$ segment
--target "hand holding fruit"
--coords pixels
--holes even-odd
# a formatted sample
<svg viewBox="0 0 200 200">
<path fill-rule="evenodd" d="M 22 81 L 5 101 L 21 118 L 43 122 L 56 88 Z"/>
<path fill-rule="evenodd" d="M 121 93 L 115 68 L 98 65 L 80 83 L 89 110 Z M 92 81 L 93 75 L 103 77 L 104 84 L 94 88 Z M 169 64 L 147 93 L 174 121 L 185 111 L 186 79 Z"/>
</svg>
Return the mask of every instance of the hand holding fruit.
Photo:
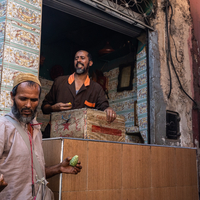
<svg viewBox="0 0 200 200">
<path fill-rule="evenodd" d="M 82 168 L 81 163 L 82 162 L 78 161 L 78 157 L 77 155 L 72 158 L 69 158 L 69 157 L 64 160 L 61 164 L 60 171 L 61 173 L 74 174 L 78 174 L 81 170 Z M 71 161 L 71 165 L 70 163 Z"/>
<path fill-rule="evenodd" d="M 74 167 L 78 164 L 78 155 L 75 155 L 70 161 L 69 165 L 70 165 Z"/>
<path fill-rule="evenodd" d="M 52 111 L 55 112 L 63 111 L 68 110 L 72 108 L 72 103 L 71 102 L 67 103 L 63 103 L 59 102 L 61 103 L 57 103 L 51 106 Z"/>
</svg>

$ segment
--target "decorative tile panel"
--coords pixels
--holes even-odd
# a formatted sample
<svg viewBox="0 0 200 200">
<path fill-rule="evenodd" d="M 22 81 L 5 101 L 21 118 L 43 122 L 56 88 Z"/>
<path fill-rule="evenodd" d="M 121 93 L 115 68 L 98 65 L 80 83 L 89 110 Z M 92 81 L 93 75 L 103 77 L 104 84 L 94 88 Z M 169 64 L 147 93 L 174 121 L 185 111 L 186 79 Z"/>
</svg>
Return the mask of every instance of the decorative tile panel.
<svg viewBox="0 0 200 200">
<path fill-rule="evenodd" d="M 4 39 L 5 29 L 5 21 L 1 21 L 3 22 L 0 22 L 0 39 Z"/>
<path fill-rule="evenodd" d="M 142 74 L 137 76 L 137 86 L 140 87 L 142 85 L 147 84 L 147 74 L 145 73 Z"/>
<path fill-rule="evenodd" d="M 6 62 L 11 63 L 16 65 L 21 66 L 28 68 L 35 69 L 33 70 L 38 70 L 39 60 L 39 55 L 33 54 L 34 53 L 29 53 L 27 52 L 13 47 L 5 46 L 4 57 L 4 62 Z"/>
<path fill-rule="evenodd" d="M 134 85 L 133 90 L 129 91 L 117 92 L 118 91 L 109 92 L 109 101 L 111 102 L 122 99 L 127 98 L 134 98 L 135 101 L 137 99 L 136 95 L 137 95 L 136 85 L 135 87 Z"/>
<path fill-rule="evenodd" d="M 126 126 L 126 132 L 133 133 L 134 132 L 138 132 L 139 131 L 139 127 L 135 126 Z"/>
<path fill-rule="evenodd" d="M 118 85 L 118 79 L 114 79 L 114 80 L 109 81 L 108 86 L 108 91 L 112 90 L 116 90 Z"/>
<path fill-rule="evenodd" d="M 44 120 L 49 121 L 50 119 L 50 115 L 45 115 L 43 114 L 41 109 L 39 109 L 38 108 L 37 114 L 37 118 L 43 119 L 41 120 L 44 121 Z M 37 107 L 39 108 L 39 106 Z M 41 122 L 41 121 L 40 120 L 40 122 Z"/>
<path fill-rule="evenodd" d="M 148 98 L 147 97 L 147 87 L 143 87 L 145 88 L 139 89 L 137 93 L 138 101 L 144 99 Z"/>
<path fill-rule="evenodd" d="M 146 144 L 148 139 L 147 137 L 148 133 L 147 130 L 141 130 L 140 132 L 145 142 Z"/>
<path fill-rule="evenodd" d="M 145 142 L 146 144 L 148 139 L 147 136 L 148 121 L 147 118 L 147 72 L 146 47 L 142 47 L 144 48 L 137 54 L 137 110 L 138 118 L 139 130 L 141 133 Z"/>
<path fill-rule="evenodd" d="M 19 70 L 9 69 L 11 68 L 4 67 L 2 74 L 2 85 L 4 86 L 8 86 L 12 87 L 13 85 L 13 80 L 20 72 Z"/>
<path fill-rule="evenodd" d="M 113 109 L 117 112 L 124 111 L 132 109 L 134 109 L 134 101 L 135 100 L 131 99 L 129 100 L 128 100 L 120 102 L 110 104 Z"/>
<path fill-rule="evenodd" d="M 0 78 L 1 76 L 0 85 L 1 89 L 0 98 L 0 115 L 3 115 L 9 111 L 12 104 L 10 97 L 10 91 L 12 88 L 13 82 L 13 78 L 20 72 L 27 72 L 35 74 L 33 75 L 38 75 L 39 58 L 40 42 L 41 14 L 42 0 L 12 0 L 4 1 L 0 0 Z"/>
<path fill-rule="evenodd" d="M 42 0 L 21 0 L 21 1 L 29 4 L 30 5 L 31 5 L 36 8 L 40 10 L 42 6 Z"/>
<path fill-rule="evenodd" d="M 10 108 L 12 105 L 12 101 L 10 95 L 10 91 L 4 90 L 3 91 L 1 87 L 0 105 L 0 109 L 5 110 L 6 108 Z"/>
<path fill-rule="evenodd" d="M 38 34 L 34 34 L 30 32 L 23 30 L 19 28 L 15 27 L 9 22 L 8 24 L 7 22 L 6 36 L 6 40 L 7 40 L 16 44 L 17 44 L 30 48 L 31 50 L 33 49 L 39 51 L 40 37 L 40 35 Z"/>
<path fill-rule="evenodd" d="M 145 118 L 138 119 L 140 129 L 147 129 L 147 117 L 143 117 Z"/>
<path fill-rule="evenodd" d="M 50 89 L 53 83 L 54 82 L 43 78 L 38 79 L 40 80 L 42 87 L 42 88 L 47 90 L 48 93 Z"/>
<path fill-rule="evenodd" d="M 119 68 L 115 68 L 109 71 L 110 72 L 106 72 L 103 74 L 107 77 L 109 78 L 107 79 L 111 79 L 109 80 L 117 78 L 119 73 Z"/>
<path fill-rule="evenodd" d="M 4 43 L 5 42 L 0 42 L 0 62 L 2 62 L 3 53 Z"/>
<path fill-rule="evenodd" d="M 2 69 L 0 69 L 0 76 L 1 78 L 2 70 Z M 2 81 L 0 78 L 0 83 L 1 85 L 1 81 Z"/>
<path fill-rule="evenodd" d="M 130 123 L 130 122 L 134 123 L 134 112 L 125 112 L 127 113 L 119 114 L 123 116 L 124 116 L 126 123 Z"/>
<path fill-rule="evenodd" d="M 141 59 L 142 58 L 146 57 L 146 47 L 144 47 L 137 55 L 137 60 Z"/>
<path fill-rule="evenodd" d="M 147 68 L 146 63 L 146 58 L 142 60 L 137 62 L 137 73 L 142 72 L 140 71 L 146 70 L 146 66 Z"/>
<path fill-rule="evenodd" d="M 147 113 L 147 103 L 145 102 L 143 103 L 141 103 L 137 104 L 137 109 L 138 115 L 141 115 Z"/>
<path fill-rule="evenodd" d="M 17 25 L 17 26 L 28 30 L 33 31 L 37 33 L 40 33 L 40 30 L 37 29 L 30 26 L 24 24 L 16 21 L 12 21 L 12 24 Z"/>
<path fill-rule="evenodd" d="M 0 17 L 2 17 L 6 16 L 6 13 L 7 1 L 1 1 L 0 4 Z"/>
<path fill-rule="evenodd" d="M 119 68 L 114 69 L 104 73 L 105 76 L 108 77 L 108 88 L 109 102 L 111 107 L 115 110 L 117 114 L 123 115 L 125 118 L 126 132 L 131 133 L 137 132 L 140 131 L 144 139 L 145 143 L 147 143 L 147 87 L 147 76 L 146 69 L 147 71 L 146 58 L 146 53 L 145 46 L 137 55 L 136 60 L 137 58 L 136 68 L 134 69 L 133 90 L 129 91 L 117 92 L 117 91 Z M 137 104 L 138 124 L 140 126 L 134 126 L 134 103 L 137 99 Z M 129 137 L 128 135 L 127 138 Z"/>
<path fill-rule="evenodd" d="M 9 2 L 8 5 L 8 12 L 7 16 L 11 19 L 13 19 L 13 17 L 16 21 L 18 20 L 26 23 L 32 25 L 39 27 L 41 26 L 41 12 L 34 10 L 33 10 L 29 8 L 16 3 L 17 2 Z"/>
<path fill-rule="evenodd" d="M 37 116 L 37 121 L 41 123 L 42 123 L 41 128 L 41 129 L 43 132 L 45 128 L 50 120 L 50 115 L 43 115 L 41 108 L 42 103 L 46 95 L 49 91 L 50 90 L 53 83 L 54 82 L 46 79 L 41 78 L 38 80 L 40 80 L 42 87 L 42 91 L 38 107 Z"/>
</svg>

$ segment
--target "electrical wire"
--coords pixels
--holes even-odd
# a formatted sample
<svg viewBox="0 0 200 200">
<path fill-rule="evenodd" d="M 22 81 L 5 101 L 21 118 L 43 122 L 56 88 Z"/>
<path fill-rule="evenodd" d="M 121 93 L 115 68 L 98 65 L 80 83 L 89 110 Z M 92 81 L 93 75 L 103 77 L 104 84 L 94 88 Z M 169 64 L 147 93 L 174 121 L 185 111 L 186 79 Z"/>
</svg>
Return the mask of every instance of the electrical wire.
<svg viewBox="0 0 200 200">
<path fill-rule="evenodd" d="M 177 73 L 176 68 L 173 61 L 171 52 L 171 48 L 169 35 L 168 18 L 168 7 L 172 8 L 171 9 L 170 24 L 170 28 L 171 26 L 171 20 L 173 16 L 173 9 L 171 4 L 169 0 L 166 0 L 166 8 L 165 6 L 166 18 L 167 34 L 168 46 L 167 55 L 167 59 L 171 58 L 170 59 L 171 65 L 174 71 L 176 76 L 179 83 L 179 87 L 186 95 L 190 100 L 192 100 L 196 107 L 197 105 L 197 104 L 195 100 L 191 97 L 190 96 L 184 89 L 182 85 L 179 77 Z M 168 96 L 169 99 L 170 97 L 172 87 L 171 78 L 171 73 L 168 61 L 167 60 L 168 70 L 169 68 L 170 80 L 170 90 Z"/>
<path fill-rule="evenodd" d="M 173 13 L 173 8 L 170 2 L 169 1 L 169 5 L 171 9 L 170 23 L 170 27 L 169 32 L 174 44 L 175 50 L 175 55 L 176 59 L 179 63 L 183 63 L 183 59 L 182 58 L 179 62 L 178 56 L 177 53 L 178 55 L 177 50 L 177 49 L 174 38 L 172 36 L 171 32 L 171 28 Z"/>
<path fill-rule="evenodd" d="M 167 57 L 166 55 L 167 63 L 167 65 L 169 73 L 170 89 L 168 95 L 168 99 L 170 98 L 172 87 L 172 83 L 171 72 L 169 64 L 169 56 L 170 42 L 169 38 L 168 25 L 168 6 L 166 1 L 166 6 L 165 10 L 166 8 L 165 12 L 166 20 L 167 34 L 167 39 L 168 41 L 166 53 Z"/>
</svg>

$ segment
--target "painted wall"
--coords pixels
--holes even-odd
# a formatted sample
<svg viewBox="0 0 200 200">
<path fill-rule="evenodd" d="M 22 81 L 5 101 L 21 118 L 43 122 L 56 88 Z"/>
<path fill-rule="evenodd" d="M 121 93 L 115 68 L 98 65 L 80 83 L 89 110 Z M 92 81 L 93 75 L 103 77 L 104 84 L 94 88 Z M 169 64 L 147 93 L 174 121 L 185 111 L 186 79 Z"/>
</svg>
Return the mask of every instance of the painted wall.
<svg viewBox="0 0 200 200">
<path fill-rule="evenodd" d="M 41 130 L 44 131 L 46 127 L 50 120 L 50 115 L 45 115 L 42 113 L 41 106 L 44 99 L 46 95 L 50 90 L 53 83 L 54 82 L 40 77 L 39 79 L 41 83 L 42 87 L 42 90 L 39 103 L 37 111 L 37 120 L 39 123 L 43 123 L 41 125 Z"/>
<path fill-rule="evenodd" d="M 194 78 L 193 76 L 194 92 L 194 98 L 195 100 L 199 105 L 200 101 L 200 51 L 199 53 L 200 47 L 200 1 L 196 0 L 190 0 L 190 6 L 191 14 L 193 22 L 193 29 L 192 46 L 192 50 L 193 68 L 193 72 Z M 199 147 L 200 127 L 199 123 L 200 119 L 200 110 L 195 108 L 193 110 L 193 132 L 194 136 L 193 139 L 195 146 Z"/>
<path fill-rule="evenodd" d="M 20 72 L 28 72 L 38 76 L 38 72 L 40 48 L 40 41 L 41 19 L 41 8 L 42 2 L 39 0 L 34 1 L 30 0 L 25 1 L 23 0 L 17 1 L 0 1 L 0 25 L 1 29 L 0 34 L 0 73 L 1 77 L 0 84 L 0 115 L 4 115 L 5 113 L 9 112 L 12 104 L 10 97 L 10 92 L 12 89 L 13 82 L 13 78 Z"/>
<path fill-rule="evenodd" d="M 145 143 L 148 143 L 148 133 L 147 104 L 147 74 L 146 51 L 146 45 L 139 45 L 137 54 L 136 59 L 136 64 L 134 70 L 134 77 L 132 82 L 133 84 L 133 90 L 120 92 L 117 92 L 118 79 L 119 71 L 119 67 L 113 67 L 118 65 L 133 62 L 133 54 L 130 54 L 120 59 L 115 60 L 106 67 L 106 68 L 115 68 L 104 73 L 105 76 L 108 77 L 108 87 L 109 103 L 111 107 L 115 110 L 117 114 L 124 116 L 125 120 L 126 132 L 131 133 L 140 131 Z M 134 102 L 137 101 L 137 107 L 138 125 L 134 127 Z M 130 136 L 126 136 L 128 141 L 133 141 L 133 138 Z"/>
<path fill-rule="evenodd" d="M 172 81 L 172 88 L 170 98 L 168 96 L 170 89 L 169 71 L 167 66 L 166 57 L 166 49 L 167 41 L 165 17 L 164 6 L 164 1 L 158 0 L 158 5 L 155 19 L 152 19 L 152 24 L 155 30 L 149 34 L 149 57 L 150 89 L 150 109 L 151 131 L 151 143 L 172 145 L 192 147 L 193 145 L 192 118 L 192 109 L 193 103 L 180 88 L 179 82 L 171 65 L 170 66 Z M 171 23 L 171 38 L 170 36 L 172 58 L 181 83 L 185 91 L 193 98 L 193 84 L 192 65 L 191 52 L 190 52 L 192 45 L 191 41 L 192 37 L 192 21 L 190 13 L 190 8 L 187 0 L 178 0 L 174 1 L 170 0 L 173 10 L 174 15 L 173 15 Z M 172 140 L 166 139 L 166 110 L 174 111 L 179 113 L 181 119 L 180 124 L 181 137 L 177 140 Z M 177 59 L 182 62 L 180 64 L 176 59 L 176 50 L 172 39 L 173 37 L 177 50 Z"/>
<path fill-rule="evenodd" d="M 200 1 L 198 0 L 189 0 L 190 4 L 191 15 L 192 17 L 194 28 L 193 26 L 194 30 L 194 34 L 195 38 L 198 42 L 198 46 L 200 47 Z"/>
</svg>

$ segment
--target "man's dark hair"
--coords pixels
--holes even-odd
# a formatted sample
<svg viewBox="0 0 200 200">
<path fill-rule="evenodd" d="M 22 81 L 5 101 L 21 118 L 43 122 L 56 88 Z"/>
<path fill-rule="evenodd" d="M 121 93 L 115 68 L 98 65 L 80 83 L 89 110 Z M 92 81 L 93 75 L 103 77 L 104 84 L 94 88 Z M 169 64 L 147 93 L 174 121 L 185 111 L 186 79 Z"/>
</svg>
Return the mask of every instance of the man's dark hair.
<svg viewBox="0 0 200 200">
<path fill-rule="evenodd" d="M 17 89 L 20 84 L 19 82 L 19 84 L 15 86 L 12 90 L 13 97 L 14 95 L 15 97 L 17 93 Z M 37 84 L 38 86 L 38 84 L 32 81 L 25 81 L 27 82 L 29 86 L 33 86 Z M 41 93 L 41 86 L 39 85 L 40 90 L 39 97 L 40 99 Z"/>
<path fill-rule="evenodd" d="M 88 53 L 88 55 L 87 55 L 89 59 L 89 61 L 92 61 L 92 55 L 86 50 L 80 50 L 76 52 L 84 51 Z"/>
<path fill-rule="evenodd" d="M 88 51 L 88 55 L 89 61 L 92 61 L 92 56 Z"/>
</svg>

